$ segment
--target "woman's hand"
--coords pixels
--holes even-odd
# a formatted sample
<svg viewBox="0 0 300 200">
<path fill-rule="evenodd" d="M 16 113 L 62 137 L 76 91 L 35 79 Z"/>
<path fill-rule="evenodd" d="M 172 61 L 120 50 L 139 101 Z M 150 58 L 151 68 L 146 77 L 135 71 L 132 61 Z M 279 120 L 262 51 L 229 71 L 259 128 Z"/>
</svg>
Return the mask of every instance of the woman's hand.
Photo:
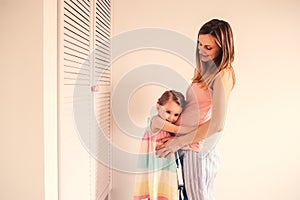
<svg viewBox="0 0 300 200">
<path fill-rule="evenodd" d="M 171 137 L 168 137 L 161 139 L 158 141 L 156 142 L 160 144 L 156 146 L 156 154 L 157 156 L 166 158 L 171 157 L 172 154 L 176 151 L 177 151 L 176 148 L 171 149 L 170 147 L 172 146 L 169 144 L 173 142 L 175 138 L 174 136 L 169 136 Z"/>
<path fill-rule="evenodd" d="M 175 152 L 184 146 L 188 144 L 192 143 L 193 139 L 193 134 L 186 134 L 184 135 L 178 135 L 174 137 L 167 137 L 160 140 L 158 142 L 163 144 L 161 144 L 156 146 L 156 155 L 160 157 L 166 158 L 170 158 Z"/>
</svg>

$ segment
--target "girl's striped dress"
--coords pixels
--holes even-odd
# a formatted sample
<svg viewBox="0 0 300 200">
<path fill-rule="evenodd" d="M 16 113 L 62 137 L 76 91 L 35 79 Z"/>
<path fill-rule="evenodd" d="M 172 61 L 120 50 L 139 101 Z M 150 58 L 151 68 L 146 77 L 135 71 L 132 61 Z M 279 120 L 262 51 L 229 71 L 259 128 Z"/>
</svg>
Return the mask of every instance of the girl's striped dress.
<svg viewBox="0 0 300 200">
<path fill-rule="evenodd" d="M 155 148 L 158 143 L 156 141 L 159 139 L 170 136 L 168 132 L 161 130 L 156 133 L 152 133 L 149 128 L 145 133 L 141 143 L 140 154 L 139 153 L 137 172 L 135 179 L 134 196 L 134 200 L 178 200 L 178 188 L 177 179 L 176 168 L 175 155 L 170 158 L 160 158 L 155 155 Z"/>
</svg>

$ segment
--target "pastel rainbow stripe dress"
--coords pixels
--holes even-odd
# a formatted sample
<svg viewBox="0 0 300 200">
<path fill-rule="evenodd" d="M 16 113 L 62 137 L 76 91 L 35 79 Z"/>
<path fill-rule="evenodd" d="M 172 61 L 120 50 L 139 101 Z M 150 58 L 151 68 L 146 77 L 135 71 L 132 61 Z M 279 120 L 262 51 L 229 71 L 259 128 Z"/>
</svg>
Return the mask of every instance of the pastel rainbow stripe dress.
<svg viewBox="0 0 300 200">
<path fill-rule="evenodd" d="M 149 130 L 147 130 L 144 135 L 142 139 L 139 157 L 138 160 L 138 171 L 135 178 L 134 196 L 134 200 L 178 200 L 178 186 L 177 179 L 176 168 L 175 155 L 170 158 L 160 158 L 155 155 L 155 148 L 158 143 L 157 140 L 171 135 L 167 132 L 162 130 L 157 132 L 158 133 L 153 133 Z"/>
</svg>

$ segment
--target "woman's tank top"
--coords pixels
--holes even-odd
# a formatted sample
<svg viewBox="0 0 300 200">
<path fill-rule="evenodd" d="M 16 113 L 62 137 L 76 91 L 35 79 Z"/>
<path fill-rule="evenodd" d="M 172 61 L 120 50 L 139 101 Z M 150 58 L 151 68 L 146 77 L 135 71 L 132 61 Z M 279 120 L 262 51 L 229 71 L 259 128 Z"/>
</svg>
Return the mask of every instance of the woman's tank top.
<svg viewBox="0 0 300 200">
<path fill-rule="evenodd" d="M 185 109 L 181 115 L 180 124 L 184 126 L 190 126 L 197 127 L 207 121 L 211 118 L 212 102 L 212 98 L 213 90 L 210 88 L 201 88 L 198 83 L 192 83 L 187 90 L 186 95 L 186 101 L 187 103 Z M 205 141 L 200 143 L 194 143 L 186 146 L 182 149 L 187 149 L 199 152 L 200 151 L 209 151 L 216 142 L 221 134 L 216 133 L 205 139 Z"/>
</svg>

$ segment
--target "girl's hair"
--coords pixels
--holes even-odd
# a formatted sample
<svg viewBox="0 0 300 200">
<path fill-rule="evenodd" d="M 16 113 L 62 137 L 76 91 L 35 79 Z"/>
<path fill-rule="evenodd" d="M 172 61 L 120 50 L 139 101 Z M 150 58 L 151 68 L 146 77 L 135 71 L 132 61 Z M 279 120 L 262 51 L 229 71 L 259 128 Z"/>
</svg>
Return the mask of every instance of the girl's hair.
<svg viewBox="0 0 300 200">
<path fill-rule="evenodd" d="M 233 79 L 233 87 L 235 83 L 235 77 L 233 69 L 231 65 L 234 59 L 234 43 L 232 30 L 228 22 L 222 20 L 216 19 L 212 19 L 204 24 L 200 29 L 198 33 L 197 42 L 200 34 L 208 34 L 212 35 L 215 39 L 215 41 L 220 48 L 220 52 L 218 56 L 213 60 L 212 64 L 203 63 L 200 59 L 198 44 L 196 50 L 196 67 L 193 79 L 192 79 L 194 83 L 200 83 L 202 88 L 212 84 L 214 79 L 218 72 L 222 71 L 223 69 L 227 69 L 231 70 Z"/>
<path fill-rule="evenodd" d="M 169 101 L 171 100 L 175 102 L 184 109 L 186 103 L 185 98 L 183 94 L 174 90 L 168 90 L 167 92 L 166 90 L 158 100 L 158 104 L 163 106 L 165 104 Z"/>
</svg>

